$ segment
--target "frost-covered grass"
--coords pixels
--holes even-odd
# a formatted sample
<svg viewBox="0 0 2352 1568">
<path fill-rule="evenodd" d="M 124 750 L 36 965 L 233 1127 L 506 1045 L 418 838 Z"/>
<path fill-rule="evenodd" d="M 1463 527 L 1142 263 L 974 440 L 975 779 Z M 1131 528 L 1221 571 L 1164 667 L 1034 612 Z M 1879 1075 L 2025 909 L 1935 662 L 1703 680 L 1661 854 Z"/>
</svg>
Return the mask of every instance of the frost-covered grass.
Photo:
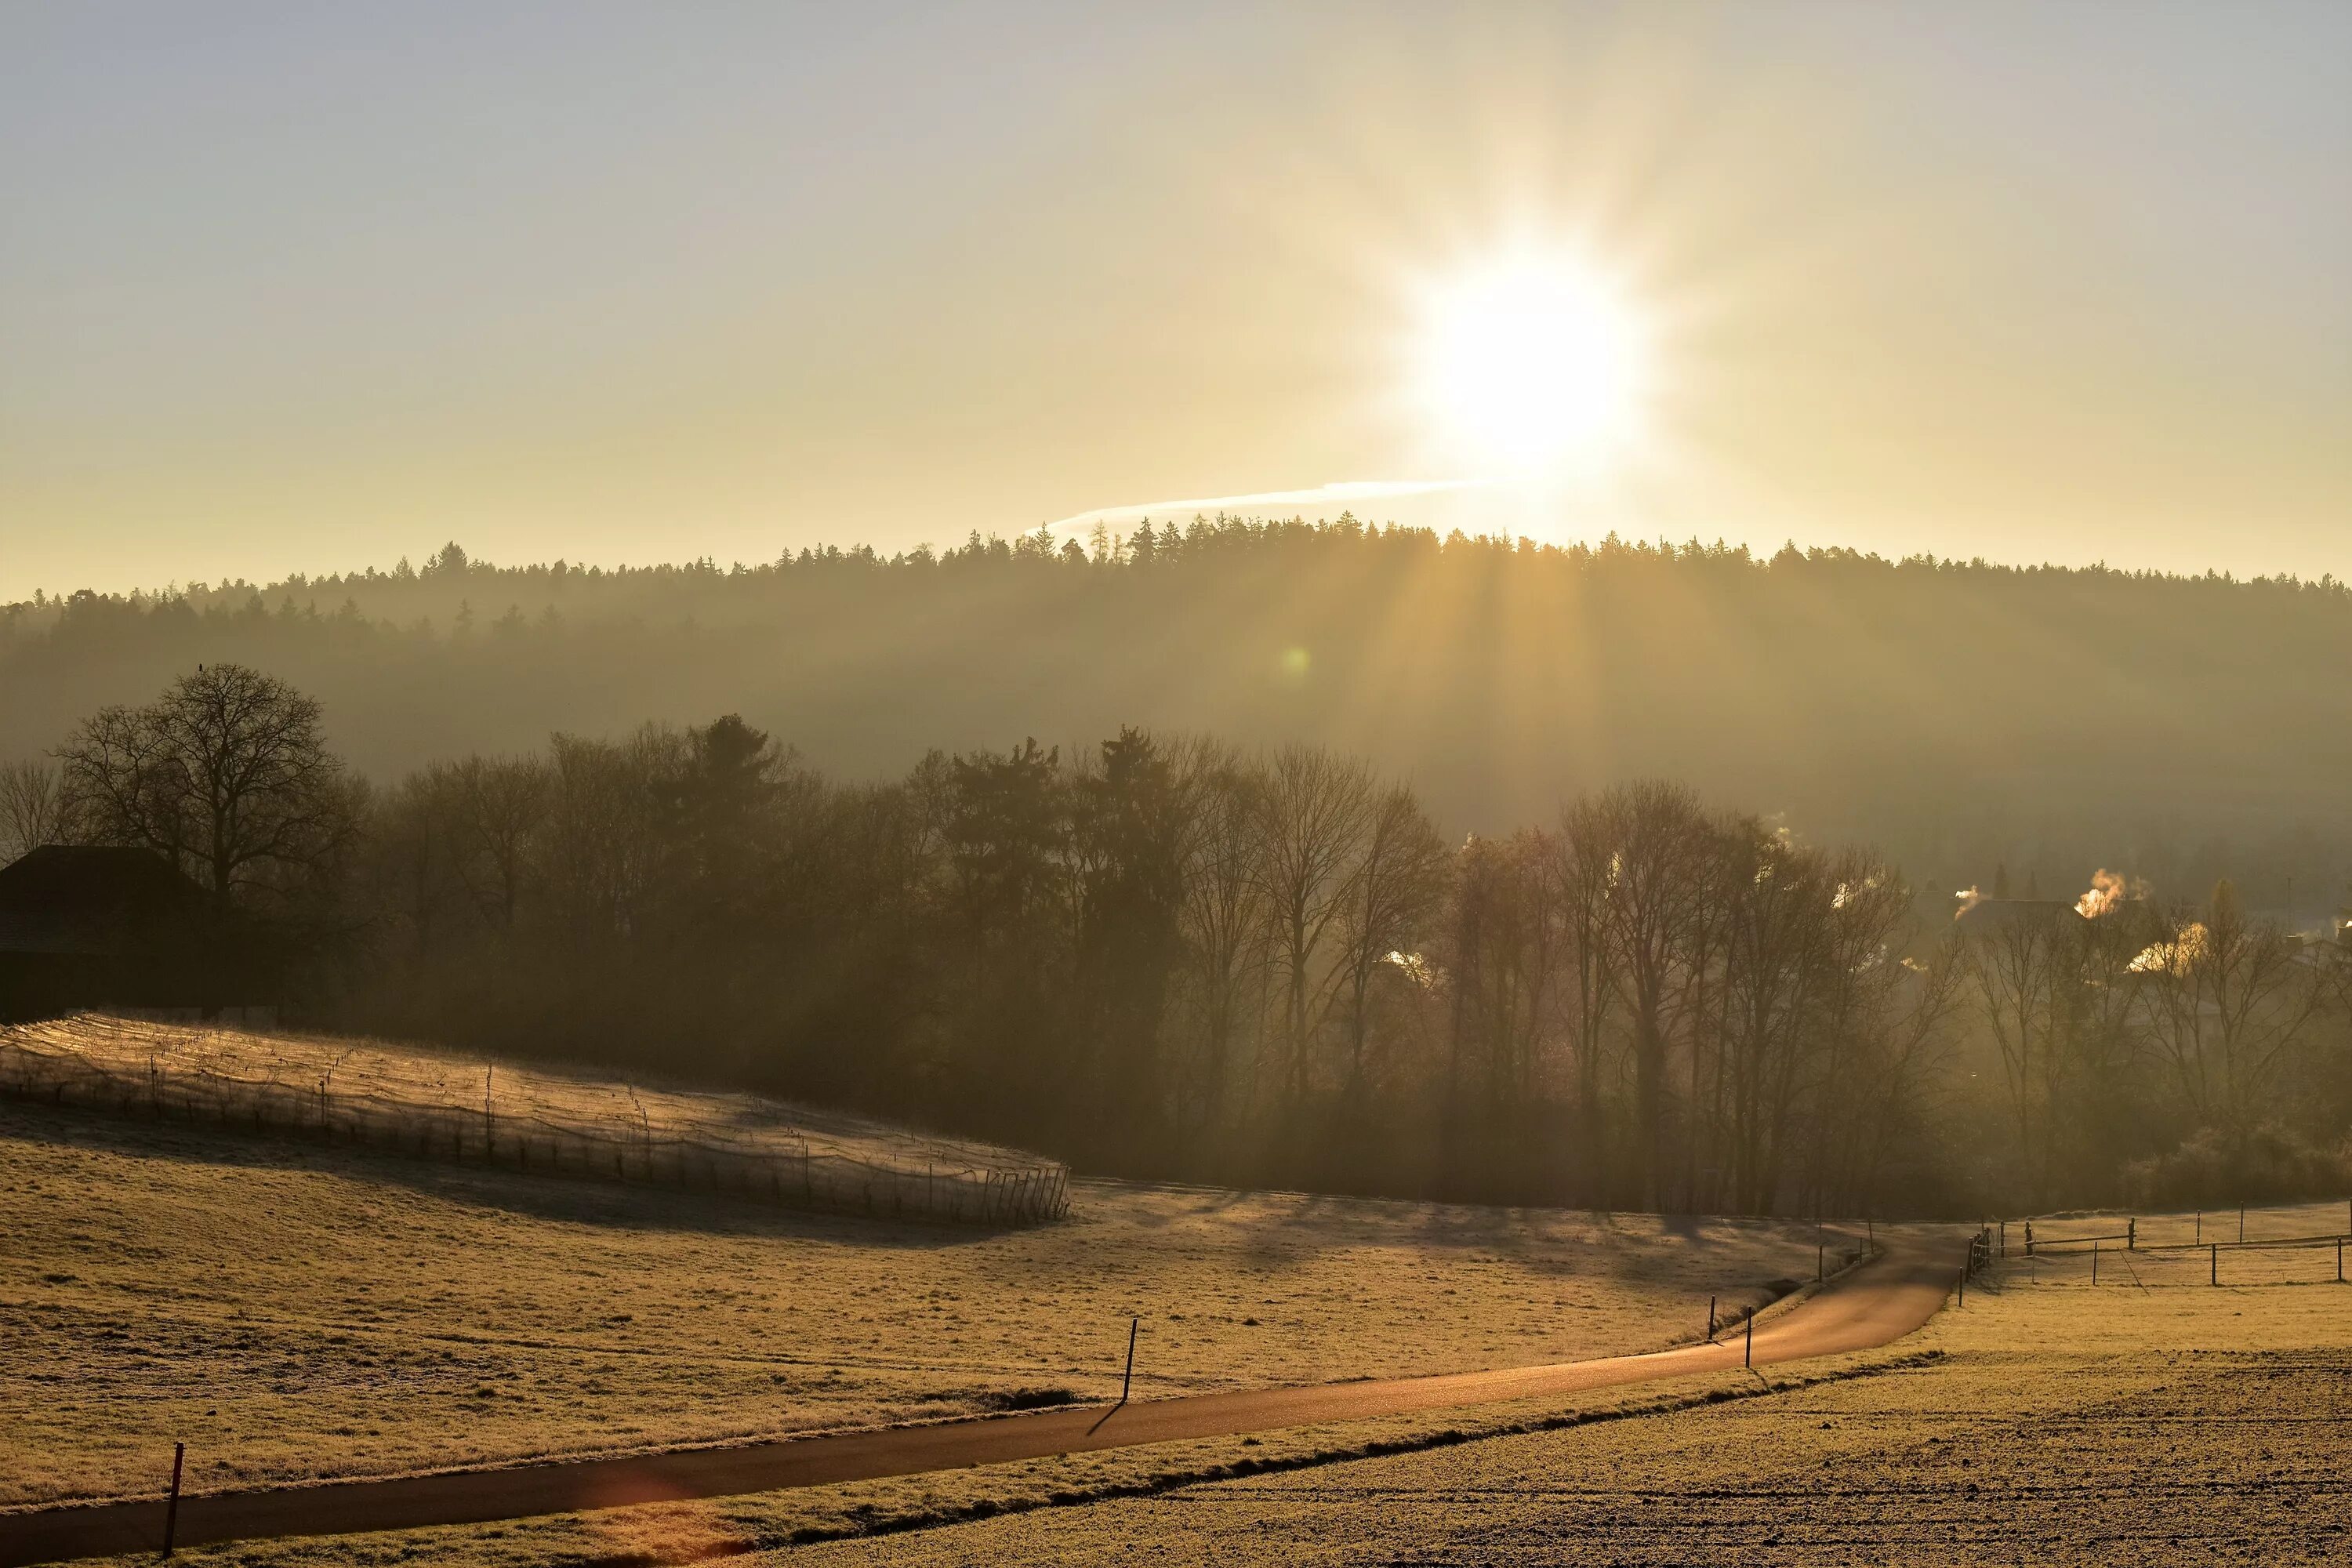
<svg viewBox="0 0 2352 1568">
<path fill-rule="evenodd" d="M 1024 1393 L 1092 1399 L 1116 1394 L 1129 1313 L 1142 1316 L 1137 1395 L 1523 1364 L 1652 1348 L 1699 1334 L 1710 1293 L 1732 1306 L 1763 1300 L 1773 1279 L 1811 1277 L 1811 1226 L 1462 1207 L 1081 1182 L 1068 1222 L 1001 1235 L 806 1215 L 697 1194 L 582 1183 L 36 1107 L 0 1105 L 0 1505 L 155 1493 L 176 1439 L 189 1444 L 189 1486 L 197 1489 L 703 1442 L 973 1413 Z"/>
<path fill-rule="evenodd" d="M 2342 1483 L 2352 1440 L 2352 1288 L 2324 1284 L 2168 1288 L 2029 1282 L 2030 1271 L 2017 1267 L 1888 1352 L 1888 1369 L 1756 1397 L 1686 1405 L 1666 1414 L 1181 1488 L 1160 1494 L 774 1553 L 769 1568 L 994 1563 L 1114 1563 L 1148 1550 L 1155 1563 L 1307 1565 L 1411 1563 L 1803 1563 L 1832 1562 L 2104 1563 L 2120 1562 L 2342 1563 L 2352 1552 L 2352 1496 Z"/>
</svg>

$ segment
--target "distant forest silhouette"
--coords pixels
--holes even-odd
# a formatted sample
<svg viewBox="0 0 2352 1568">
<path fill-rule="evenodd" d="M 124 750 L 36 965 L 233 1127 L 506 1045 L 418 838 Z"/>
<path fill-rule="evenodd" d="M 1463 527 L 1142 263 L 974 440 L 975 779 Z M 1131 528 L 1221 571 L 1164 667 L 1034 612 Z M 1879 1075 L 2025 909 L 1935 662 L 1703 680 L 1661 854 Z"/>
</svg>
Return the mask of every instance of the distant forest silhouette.
<svg viewBox="0 0 2352 1568">
<path fill-rule="evenodd" d="M 175 862 L 223 926 L 259 943 L 297 1016 L 349 1029 L 737 1083 L 1027 1144 L 1103 1172 L 1315 1188 L 1689 1212 L 1910 1212 L 2332 1194 L 2352 1180 L 2352 949 L 2256 915 L 2226 880 L 2200 899 L 2156 900 L 2133 878 L 2103 870 L 2077 900 L 2018 898 L 2008 876 L 1926 911 L 1897 868 L 1874 850 L 1819 844 L 1669 781 L 1638 779 L 1577 795 L 1507 834 L 1448 836 L 1410 785 L 1350 754 L 1299 742 L 1263 750 L 1128 728 L 1091 746 L 930 751 L 898 778 L 866 784 L 830 778 L 739 716 L 434 762 L 381 787 L 351 772 L 327 743 L 321 704 L 272 674 L 217 661 L 189 671 L 149 701 L 100 708 L 60 734 L 47 760 L 0 766 L 0 838 L 142 847 Z"/>
<path fill-rule="evenodd" d="M 2230 874 L 2257 907 L 2318 913 L 2341 902 L 2351 869 L 2352 595 L 2342 583 L 2230 579 L 1785 549 L 1767 559 L 1721 545 L 1542 545 L 1364 526 L 1349 516 L 1329 523 L 1202 519 L 1087 540 L 971 540 L 945 552 L 817 549 L 754 566 L 491 567 L 448 545 L 416 569 L 18 603 L 0 613 L 0 759 L 35 754 L 95 707 L 139 699 L 200 661 L 242 660 L 320 696 L 338 751 L 379 782 L 439 756 L 538 749 L 551 731 L 619 737 L 647 719 L 681 725 L 733 711 L 849 778 L 895 777 L 928 751 L 1001 747 L 1022 735 L 1076 747 L 1124 726 L 1216 734 L 1245 748 L 1299 741 L 1333 745 L 1411 781 L 1449 836 L 1547 818 L 1566 796 L 1638 776 L 1672 776 L 1815 837 L 1876 844 L 1935 902 L 2006 863 L 2021 888 L 2063 892 L 2099 865 L 2122 865 L 2170 891 L 2196 891 Z"/>
</svg>

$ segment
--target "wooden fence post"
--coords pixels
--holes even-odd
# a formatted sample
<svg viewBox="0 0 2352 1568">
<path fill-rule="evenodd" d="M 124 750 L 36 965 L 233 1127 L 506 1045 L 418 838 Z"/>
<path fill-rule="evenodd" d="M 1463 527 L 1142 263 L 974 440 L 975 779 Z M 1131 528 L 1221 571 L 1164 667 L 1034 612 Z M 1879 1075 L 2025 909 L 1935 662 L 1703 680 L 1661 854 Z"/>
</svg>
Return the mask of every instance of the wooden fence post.
<svg viewBox="0 0 2352 1568">
<path fill-rule="evenodd" d="M 184 1442 L 175 1442 L 172 1479 L 168 1500 L 162 1555 L 166 1558 L 173 1556 L 176 1525 L 176 1514 L 181 1488 L 184 1451 Z"/>
<path fill-rule="evenodd" d="M 1712 1344 L 1716 1339 L 1717 1297 L 1711 1295 L 1708 1311 L 1706 1342 Z M 2339 1280 L 2340 1277 L 2341 1247 L 2339 1243 L 2338 1253 L 2339 1271 Z"/>
<path fill-rule="evenodd" d="M 1129 1401 L 1135 1352 L 1137 1332 L 1139 1329 L 1139 1317 L 1131 1317 L 1129 1342 L 1119 1404 L 1122 1405 Z"/>
<path fill-rule="evenodd" d="M 2218 1244 L 2210 1244 L 2209 1262 L 2210 1266 L 2209 1283 L 2218 1287 Z"/>
</svg>

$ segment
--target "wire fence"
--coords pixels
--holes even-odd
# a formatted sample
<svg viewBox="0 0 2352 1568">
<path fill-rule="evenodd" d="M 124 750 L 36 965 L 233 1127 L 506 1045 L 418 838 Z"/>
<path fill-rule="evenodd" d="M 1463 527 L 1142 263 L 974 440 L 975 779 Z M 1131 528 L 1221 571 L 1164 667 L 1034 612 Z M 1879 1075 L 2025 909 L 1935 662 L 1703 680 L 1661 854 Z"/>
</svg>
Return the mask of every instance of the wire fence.
<svg viewBox="0 0 2352 1568">
<path fill-rule="evenodd" d="M 713 1191 L 797 1208 L 1003 1227 L 1058 1219 L 1068 1213 L 1068 1171 L 1061 1163 L 989 1145 L 919 1136 L 751 1096 L 705 1094 L 593 1079 L 352 1039 L 187 1026 L 122 1015 L 84 1014 L 41 1023 L 0 1026 L 0 1094 L 12 1099 L 320 1139 L 430 1159 L 484 1163 L 539 1173 Z"/>
<path fill-rule="evenodd" d="M 2147 1215 L 2106 1214 L 2044 1216 L 1991 1222 L 1992 1251 L 2009 1263 L 2007 1276 L 2034 1283 L 2168 1287 L 2346 1283 L 2346 1251 L 2352 1247 L 2352 1199 L 2305 1205 Z"/>
</svg>

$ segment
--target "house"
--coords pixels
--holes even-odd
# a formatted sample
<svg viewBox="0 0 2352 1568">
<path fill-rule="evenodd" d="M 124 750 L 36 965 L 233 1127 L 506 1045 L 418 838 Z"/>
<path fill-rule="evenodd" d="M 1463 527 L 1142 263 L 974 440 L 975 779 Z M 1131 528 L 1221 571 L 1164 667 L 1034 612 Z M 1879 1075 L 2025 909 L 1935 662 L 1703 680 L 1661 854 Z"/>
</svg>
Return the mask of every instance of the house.
<svg viewBox="0 0 2352 1568">
<path fill-rule="evenodd" d="M 2073 901 L 2056 900 L 1979 898 L 1966 904 L 1955 914 L 1955 921 L 1965 933 L 1983 937 L 2020 923 L 2069 925 L 2079 923 L 2084 919 Z"/>
<path fill-rule="evenodd" d="M 135 847 L 50 845 L 38 847 L 0 870 L 0 1020 L 37 1016 L 95 1006 L 215 1016 L 224 1008 L 244 1010 L 269 999 L 272 991 L 249 929 L 216 914 L 204 892 L 163 856 Z"/>
</svg>

